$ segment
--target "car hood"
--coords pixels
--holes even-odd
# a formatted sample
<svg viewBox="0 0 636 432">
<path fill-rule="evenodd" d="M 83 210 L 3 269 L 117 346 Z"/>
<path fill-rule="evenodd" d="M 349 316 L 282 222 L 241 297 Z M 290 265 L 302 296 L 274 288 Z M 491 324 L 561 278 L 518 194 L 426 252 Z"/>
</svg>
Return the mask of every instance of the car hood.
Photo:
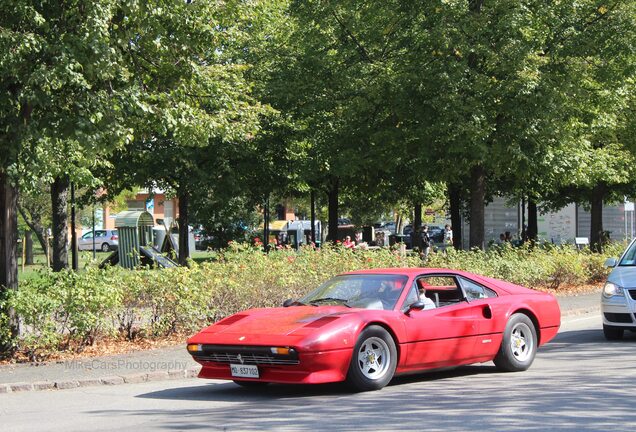
<svg viewBox="0 0 636 432">
<path fill-rule="evenodd" d="M 625 288 L 632 288 L 636 287 L 636 266 L 620 266 L 614 268 L 611 272 L 608 278 L 608 281 Z"/>
<path fill-rule="evenodd" d="M 238 313 L 222 320 L 205 329 L 202 333 L 213 333 L 219 335 L 239 334 L 244 335 L 261 335 L 276 336 L 303 335 L 337 320 L 344 315 L 351 313 L 345 307 L 321 306 L 317 307 L 309 306 L 293 306 L 295 307 L 278 308 L 254 309 Z"/>
</svg>

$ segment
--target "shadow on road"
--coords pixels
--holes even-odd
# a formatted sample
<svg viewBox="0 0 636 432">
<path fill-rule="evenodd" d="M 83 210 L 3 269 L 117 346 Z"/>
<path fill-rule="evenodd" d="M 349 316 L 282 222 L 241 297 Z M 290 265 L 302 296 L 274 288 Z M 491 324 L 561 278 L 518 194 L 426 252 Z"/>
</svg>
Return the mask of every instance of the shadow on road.
<svg viewBox="0 0 636 432">
<path fill-rule="evenodd" d="M 148 401 L 147 407 L 122 410 L 95 410 L 90 414 L 105 418 L 113 416 L 136 416 L 149 419 L 155 429 L 174 430 L 241 430 L 250 431 L 273 430 L 443 430 L 570 431 L 629 430 L 636 421 L 636 412 L 631 401 L 636 382 L 636 370 L 627 359 L 633 358 L 636 336 L 629 333 L 623 341 L 607 342 L 600 329 L 561 332 L 555 340 L 540 349 L 534 364 L 528 371 L 517 373 L 499 373 L 491 363 L 461 367 L 451 370 L 423 373 L 395 378 L 389 386 L 378 392 L 351 393 L 342 385 L 271 385 L 261 388 L 244 388 L 231 383 L 213 383 L 171 388 L 137 395 L 138 400 Z"/>
<path fill-rule="evenodd" d="M 203 386 L 179 387 L 138 395 L 139 398 L 187 400 L 209 400 L 229 402 L 238 400 L 245 401 L 246 398 L 255 400 L 264 399 L 272 400 L 276 399 L 299 398 L 322 396 L 334 396 L 355 394 L 342 383 L 310 385 L 296 385 L 272 384 L 262 387 L 255 387 L 249 388 L 241 387 L 231 382 L 221 384 L 215 383 Z M 421 383 L 454 377 L 459 377 L 485 373 L 496 373 L 496 367 L 487 365 L 472 365 L 453 369 L 404 375 L 394 378 L 388 386 L 398 386 L 411 383 Z"/>
</svg>

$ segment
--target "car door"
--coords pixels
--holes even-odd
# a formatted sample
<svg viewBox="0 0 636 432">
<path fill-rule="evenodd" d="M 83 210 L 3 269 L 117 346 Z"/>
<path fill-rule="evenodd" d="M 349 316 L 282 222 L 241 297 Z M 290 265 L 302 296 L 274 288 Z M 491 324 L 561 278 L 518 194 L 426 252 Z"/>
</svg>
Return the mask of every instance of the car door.
<svg viewBox="0 0 636 432">
<path fill-rule="evenodd" d="M 405 369 L 415 370 L 420 369 L 442 367 L 470 363 L 475 357 L 475 344 L 478 333 L 478 320 L 483 314 L 483 306 L 471 304 L 466 299 L 457 277 L 451 274 L 427 274 L 416 278 L 411 289 L 417 289 L 418 279 L 425 280 L 430 293 L 437 294 L 437 307 L 433 309 L 419 310 L 410 310 L 405 321 L 405 329 L 407 337 L 408 348 Z"/>
<path fill-rule="evenodd" d="M 477 331 L 475 350 L 476 357 L 483 358 L 494 357 L 497 353 L 501 344 L 502 334 L 501 324 L 497 318 L 505 313 L 505 307 L 495 291 L 486 287 L 481 284 L 463 276 L 459 276 L 458 279 L 469 303 L 474 308 L 480 309 L 484 312 L 475 316 Z"/>
<path fill-rule="evenodd" d="M 81 250 L 92 249 L 92 241 L 93 235 L 92 231 L 90 231 L 81 236 L 78 242 L 78 249 Z"/>
</svg>

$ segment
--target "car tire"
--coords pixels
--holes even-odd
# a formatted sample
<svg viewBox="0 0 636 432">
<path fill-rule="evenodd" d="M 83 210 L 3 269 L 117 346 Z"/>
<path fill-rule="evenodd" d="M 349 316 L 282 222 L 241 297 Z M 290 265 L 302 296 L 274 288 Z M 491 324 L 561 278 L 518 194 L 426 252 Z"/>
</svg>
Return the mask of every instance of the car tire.
<svg viewBox="0 0 636 432">
<path fill-rule="evenodd" d="M 346 380 L 347 385 L 354 391 L 362 391 L 379 390 L 388 384 L 393 377 L 397 363 L 397 352 L 394 340 L 391 336 L 383 327 L 377 326 L 369 326 L 362 331 L 354 347 L 350 364 Z"/>
<path fill-rule="evenodd" d="M 506 326 L 499 351 L 494 360 L 495 365 L 500 371 L 511 372 L 523 371 L 528 369 L 533 361 L 537 350 L 538 340 L 536 330 L 533 323 L 526 314 L 518 313 L 511 316 Z"/>
<path fill-rule="evenodd" d="M 242 387 L 251 388 L 263 387 L 269 384 L 268 382 L 258 381 L 251 381 L 233 380 L 234 383 Z"/>
<path fill-rule="evenodd" d="M 101 251 L 104 252 L 109 252 L 110 250 L 110 245 L 107 243 L 103 243 L 101 246 Z"/>
<path fill-rule="evenodd" d="M 604 324 L 603 327 L 603 331 L 604 335 L 607 340 L 619 340 L 623 338 L 624 330 L 625 329 L 614 327 L 608 326 Z"/>
</svg>

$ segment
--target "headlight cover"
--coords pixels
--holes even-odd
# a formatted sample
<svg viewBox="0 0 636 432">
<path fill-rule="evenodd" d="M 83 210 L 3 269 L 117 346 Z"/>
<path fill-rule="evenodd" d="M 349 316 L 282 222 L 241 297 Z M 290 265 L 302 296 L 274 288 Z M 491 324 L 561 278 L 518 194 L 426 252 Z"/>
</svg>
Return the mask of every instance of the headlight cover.
<svg viewBox="0 0 636 432">
<path fill-rule="evenodd" d="M 605 298 L 610 298 L 616 296 L 620 296 L 620 297 L 624 296 L 624 293 L 622 288 L 610 282 L 606 282 L 606 283 L 603 288 L 603 293 L 602 293 Z"/>
</svg>

